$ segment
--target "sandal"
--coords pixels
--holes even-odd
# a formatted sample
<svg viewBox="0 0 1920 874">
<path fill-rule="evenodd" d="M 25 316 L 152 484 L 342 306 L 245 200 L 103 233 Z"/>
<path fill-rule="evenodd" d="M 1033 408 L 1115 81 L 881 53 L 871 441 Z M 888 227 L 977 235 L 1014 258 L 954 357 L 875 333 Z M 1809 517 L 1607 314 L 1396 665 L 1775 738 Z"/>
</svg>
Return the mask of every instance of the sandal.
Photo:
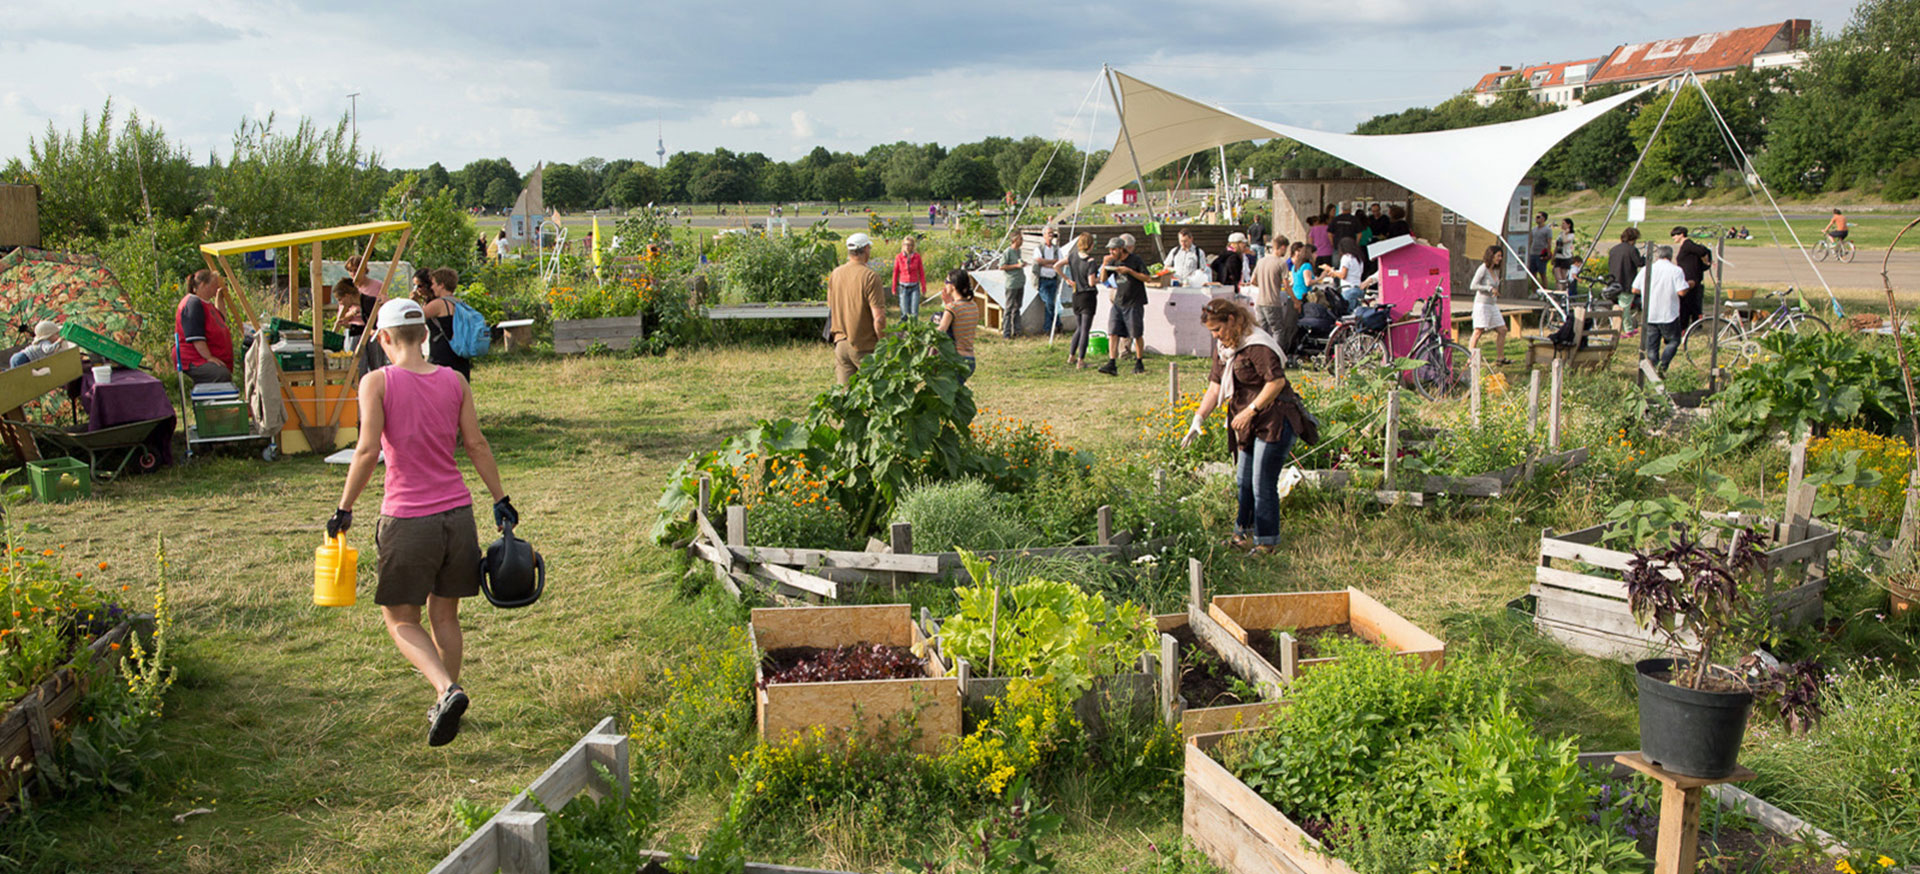
<svg viewBox="0 0 1920 874">
<path fill-rule="evenodd" d="M 1252 545 L 1251 539 L 1245 535 L 1241 534 L 1234 534 L 1223 543 L 1227 548 L 1236 550 L 1248 548 Z"/>
<path fill-rule="evenodd" d="M 1276 545 L 1268 544 L 1253 545 L 1248 551 L 1249 556 L 1265 556 L 1274 554 L 1277 549 Z"/>
</svg>

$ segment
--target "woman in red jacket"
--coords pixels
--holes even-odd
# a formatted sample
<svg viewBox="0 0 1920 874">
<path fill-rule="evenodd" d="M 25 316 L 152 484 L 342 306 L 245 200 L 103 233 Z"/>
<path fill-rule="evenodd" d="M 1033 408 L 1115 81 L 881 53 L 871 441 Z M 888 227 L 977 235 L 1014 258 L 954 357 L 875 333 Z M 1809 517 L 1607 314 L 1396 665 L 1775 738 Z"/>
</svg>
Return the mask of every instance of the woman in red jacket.
<svg viewBox="0 0 1920 874">
<path fill-rule="evenodd" d="M 917 251 L 917 242 L 915 236 L 909 235 L 903 238 L 900 251 L 896 254 L 892 274 L 893 291 L 898 297 L 903 318 L 917 318 L 925 276 L 921 255 Z"/>
</svg>

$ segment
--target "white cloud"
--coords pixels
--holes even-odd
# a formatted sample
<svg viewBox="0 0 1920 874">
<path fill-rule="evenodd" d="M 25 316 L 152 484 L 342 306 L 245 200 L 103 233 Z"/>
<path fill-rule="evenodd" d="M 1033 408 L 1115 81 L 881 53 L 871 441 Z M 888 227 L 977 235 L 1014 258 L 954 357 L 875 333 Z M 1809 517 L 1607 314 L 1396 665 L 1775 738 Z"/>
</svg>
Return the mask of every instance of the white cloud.
<svg viewBox="0 0 1920 874">
<path fill-rule="evenodd" d="M 732 128 L 756 128 L 762 126 L 762 120 L 758 114 L 750 110 L 742 109 L 720 123 L 724 126 Z"/>
<path fill-rule="evenodd" d="M 808 138 L 815 136 L 816 132 L 815 124 L 807 112 L 803 110 L 796 110 L 791 113 L 792 132 L 795 137 Z"/>
</svg>

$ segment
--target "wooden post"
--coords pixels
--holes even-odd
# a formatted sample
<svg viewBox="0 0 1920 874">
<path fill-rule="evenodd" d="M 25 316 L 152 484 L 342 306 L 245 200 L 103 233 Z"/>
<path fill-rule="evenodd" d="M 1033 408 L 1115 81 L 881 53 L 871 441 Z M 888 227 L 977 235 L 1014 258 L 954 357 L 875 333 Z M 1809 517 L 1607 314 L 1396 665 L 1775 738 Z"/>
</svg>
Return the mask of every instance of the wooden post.
<svg viewBox="0 0 1920 874">
<path fill-rule="evenodd" d="M 1097 508 L 1097 541 L 1099 545 L 1105 546 L 1111 544 L 1112 536 L 1112 507 L 1108 505 L 1103 505 Z"/>
<path fill-rule="evenodd" d="M 696 511 L 700 516 L 707 516 L 711 505 L 711 475 L 702 473 L 698 479 L 697 484 Z"/>
<path fill-rule="evenodd" d="M 1564 359 L 1555 358 L 1552 363 L 1551 384 L 1549 406 L 1548 437 L 1548 447 L 1550 452 L 1556 452 L 1560 450 L 1561 428 L 1561 416 L 1564 367 Z"/>
<path fill-rule="evenodd" d="M 1477 429 L 1481 424 L 1482 392 L 1482 350 L 1477 346 L 1470 350 L 1470 375 L 1471 379 L 1470 394 L 1470 411 L 1473 424 Z"/>
<path fill-rule="evenodd" d="M 1298 643 L 1291 633 L 1281 631 L 1277 636 L 1277 649 L 1280 655 L 1281 663 L 1278 668 L 1283 678 L 1289 682 L 1293 681 L 1296 677 L 1298 664 Z"/>
<path fill-rule="evenodd" d="M 1530 435 L 1537 434 L 1538 426 L 1540 393 L 1541 385 L 1541 372 L 1537 369 L 1532 369 L 1530 373 L 1530 380 L 1527 411 L 1528 421 L 1528 430 Z"/>
<path fill-rule="evenodd" d="M 1333 363 L 1333 376 L 1335 385 L 1342 385 L 1345 383 L 1347 374 L 1347 364 L 1345 356 L 1338 354 L 1337 350 L 1332 351 Z"/>
<path fill-rule="evenodd" d="M 1156 468 L 1152 476 L 1154 488 L 1156 496 L 1164 494 L 1165 490 L 1166 473 L 1164 468 Z"/>
<path fill-rule="evenodd" d="M 498 870 L 504 874 L 550 874 L 547 815 L 539 812 L 505 811 L 496 815 L 493 821 L 496 828 Z"/>
<path fill-rule="evenodd" d="M 890 530 L 890 548 L 892 553 L 896 555 L 907 555 L 913 552 L 912 524 L 908 522 L 891 523 Z M 898 593 L 900 585 L 904 580 L 905 574 L 895 571 L 890 574 L 894 594 Z"/>
<path fill-rule="evenodd" d="M 1640 752 L 1615 755 L 1615 761 L 1655 779 L 1662 787 L 1660 811 L 1654 874 L 1693 874 L 1697 865 L 1699 810 L 1703 788 L 1708 786 L 1750 780 L 1758 775 L 1742 766 L 1726 778 L 1710 779 L 1689 777 L 1669 772 L 1647 761 Z"/>
<path fill-rule="evenodd" d="M 1807 534 L 1817 488 L 1805 482 L 1805 472 L 1808 441 L 1805 436 L 1791 445 L 1784 517 L 1787 542 L 1796 542 L 1805 538 Z"/>
<path fill-rule="evenodd" d="M 1898 550 L 1903 554 L 1910 551 L 1915 541 L 1916 527 L 1920 527 L 1920 468 L 1909 475 L 1909 482 L 1905 495 L 1905 504 L 1903 514 L 1898 531 Z"/>
<path fill-rule="evenodd" d="M 1177 406 L 1180 398 L 1179 383 L 1179 373 L 1177 361 L 1169 360 L 1168 365 L 1169 380 L 1168 385 L 1170 406 Z"/>
<path fill-rule="evenodd" d="M 726 527 L 725 534 L 728 546 L 745 546 L 747 535 L 747 509 L 741 505 L 727 505 L 726 510 Z"/>
<path fill-rule="evenodd" d="M 1173 727 L 1178 724 L 1180 716 L 1177 705 L 1179 681 L 1181 674 L 1177 641 L 1171 635 L 1163 634 L 1160 636 L 1159 675 L 1159 701 L 1163 716 L 1168 726 Z"/>
<path fill-rule="evenodd" d="M 344 404 L 335 402 L 331 397 L 325 348 L 324 293 L 321 244 L 317 242 L 311 245 L 311 255 L 309 259 L 310 289 L 312 300 L 312 340 L 314 365 L 315 419 L 320 424 L 328 444 L 325 448 L 315 446 L 310 448 L 323 452 L 331 452 L 337 440 L 336 430 Z"/>
<path fill-rule="evenodd" d="M 297 321 L 300 317 L 298 296 L 299 282 L 298 270 L 299 254 L 297 245 L 288 247 L 287 277 L 288 292 L 287 317 Z"/>
<path fill-rule="evenodd" d="M 1389 389 L 1385 419 L 1385 439 L 1383 455 L 1383 489 L 1392 489 L 1396 464 L 1396 458 L 1399 447 L 1399 388 L 1397 385 Z"/>
<path fill-rule="evenodd" d="M 1205 600 L 1204 591 L 1204 566 L 1198 558 L 1189 558 L 1189 578 L 1190 591 L 1189 612 L 1204 609 Z"/>
</svg>

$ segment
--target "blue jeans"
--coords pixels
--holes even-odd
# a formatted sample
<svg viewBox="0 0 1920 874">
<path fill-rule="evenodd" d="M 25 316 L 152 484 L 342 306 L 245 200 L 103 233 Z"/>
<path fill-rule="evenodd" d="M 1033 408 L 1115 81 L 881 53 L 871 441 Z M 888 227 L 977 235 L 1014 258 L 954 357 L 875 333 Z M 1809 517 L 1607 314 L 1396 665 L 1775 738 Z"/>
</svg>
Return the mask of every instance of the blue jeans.
<svg viewBox="0 0 1920 874">
<path fill-rule="evenodd" d="M 1053 334 L 1057 317 L 1059 276 L 1050 277 L 1040 276 L 1037 281 L 1037 289 L 1038 299 L 1044 313 L 1042 333 Z"/>
<path fill-rule="evenodd" d="M 962 361 L 966 364 L 967 369 L 967 373 L 961 376 L 959 381 L 961 385 L 964 385 L 976 369 L 976 356 L 960 356 Z"/>
<path fill-rule="evenodd" d="M 1345 286 L 1341 288 L 1341 295 L 1348 305 L 1350 310 L 1354 307 L 1358 306 L 1364 297 L 1364 290 L 1359 286 Z"/>
<path fill-rule="evenodd" d="M 921 301 L 921 285 L 917 283 L 903 283 L 898 283 L 899 302 L 903 318 L 912 319 L 918 317 Z"/>
<path fill-rule="evenodd" d="M 1296 437 L 1289 423 L 1284 427 L 1279 441 L 1272 443 L 1258 439 L 1240 445 L 1237 452 L 1236 469 L 1239 491 L 1236 534 L 1252 534 L 1255 545 L 1276 545 L 1279 541 L 1278 479 L 1288 459 Z"/>
<path fill-rule="evenodd" d="M 1678 348 L 1683 325 L 1681 321 L 1676 320 L 1665 324 L 1649 323 L 1643 337 L 1643 344 L 1646 356 L 1654 362 L 1661 373 L 1666 371 Z"/>
</svg>

